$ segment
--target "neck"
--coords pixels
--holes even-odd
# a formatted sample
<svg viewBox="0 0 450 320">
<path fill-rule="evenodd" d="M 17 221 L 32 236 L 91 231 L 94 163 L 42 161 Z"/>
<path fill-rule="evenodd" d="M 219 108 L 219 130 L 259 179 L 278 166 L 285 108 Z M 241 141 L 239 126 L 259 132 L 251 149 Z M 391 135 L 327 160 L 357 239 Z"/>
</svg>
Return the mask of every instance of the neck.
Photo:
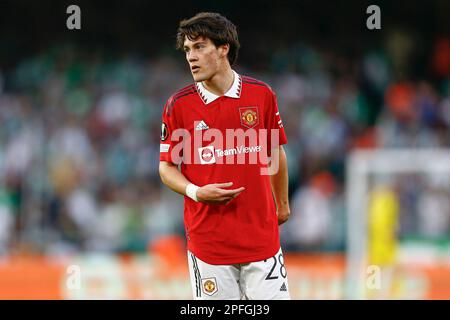
<svg viewBox="0 0 450 320">
<path fill-rule="evenodd" d="M 203 86 L 209 91 L 219 96 L 221 96 L 225 94 L 231 87 L 234 81 L 234 74 L 231 68 L 227 68 L 226 70 L 217 73 L 211 78 L 202 82 Z"/>
</svg>

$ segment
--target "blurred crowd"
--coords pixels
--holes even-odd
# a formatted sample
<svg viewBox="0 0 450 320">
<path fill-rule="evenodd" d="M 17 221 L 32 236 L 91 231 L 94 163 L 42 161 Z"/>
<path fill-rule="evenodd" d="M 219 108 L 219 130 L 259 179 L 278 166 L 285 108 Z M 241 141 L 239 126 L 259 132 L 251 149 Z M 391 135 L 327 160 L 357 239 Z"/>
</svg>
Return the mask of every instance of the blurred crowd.
<svg viewBox="0 0 450 320">
<path fill-rule="evenodd" d="M 158 173 L 160 128 L 162 109 L 167 98 L 174 92 L 193 81 L 182 55 L 144 56 L 130 53 L 119 56 L 98 50 L 87 52 L 69 45 L 60 45 L 37 52 L 6 71 L 0 71 L 0 254 L 19 251 L 51 253 L 90 251 L 144 251 L 162 236 L 176 234 L 184 236 L 182 198 L 162 186 Z M 355 148 L 450 147 L 450 39 L 438 38 L 422 57 L 420 72 L 415 69 L 418 61 L 411 61 L 415 51 L 414 39 L 406 33 L 393 33 L 383 47 L 366 51 L 356 60 L 300 42 L 275 50 L 265 70 L 248 70 L 242 61 L 235 68 L 238 72 L 265 81 L 276 91 L 280 110 L 289 141 L 286 149 L 289 164 L 291 219 L 283 228 L 282 239 L 289 250 L 345 250 L 346 222 L 344 197 L 346 156 Z M 450 209 L 443 205 L 438 230 L 425 230 L 432 235 L 450 234 Z M 434 211 L 425 206 L 424 212 Z"/>
</svg>

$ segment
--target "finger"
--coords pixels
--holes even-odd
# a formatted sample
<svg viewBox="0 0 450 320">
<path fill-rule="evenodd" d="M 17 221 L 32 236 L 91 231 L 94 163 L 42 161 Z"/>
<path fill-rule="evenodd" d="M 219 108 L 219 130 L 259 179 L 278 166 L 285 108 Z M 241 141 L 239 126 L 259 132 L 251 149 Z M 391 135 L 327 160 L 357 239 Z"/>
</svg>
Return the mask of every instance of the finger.
<svg viewBox="0 0 450 320">
<path fill-rule="evenodd" d="M 233 199 L 237 197 L 239 195 L 240 195 L 241 192 L 237 193 L 232 196 Z"/>
<path fill-rule="evenodd" d="M 233 199 L 233 197 L 229 196 L 225 196 L 227 197 L 222 197 L 218 200 L 221 202 L 225 202 L 229 201 Z"/>
<path fill-rule="evenodd" d="M 227 190 L 222 189 L 222 195 L 227 196 L 233 196 L 234 194 L 238 194 L 245 190 L 245 187 L 239 187 L 241 188 L 233 189 L 225 189 Z"/>
<path fill-rule="evenodd" d="M 232 196 L 230 197 L 235 198 L 243 192 L 241 191 L 242 192 L 238 192 L 232 195 Z"/>
<path fill-rule="evenodd" d="M 220 188 L 224 188 L 229 187 L 233 185 L 233 182 L 227 182 L 225 183 L 221 183 L 213 184 L 213 186 Z"/>
</svg>

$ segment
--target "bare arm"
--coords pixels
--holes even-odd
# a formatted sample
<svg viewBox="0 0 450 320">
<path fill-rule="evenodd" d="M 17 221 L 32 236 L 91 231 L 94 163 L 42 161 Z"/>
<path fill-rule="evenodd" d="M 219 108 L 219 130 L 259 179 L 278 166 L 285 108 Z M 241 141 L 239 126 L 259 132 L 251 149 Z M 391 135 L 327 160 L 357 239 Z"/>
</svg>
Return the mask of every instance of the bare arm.
<svg viewBox="0 0 450 320">
<path fill-rule="evenodd" d="M 186 195 L 186 187 L 190 182 L 178 169 L 176 165 L 169 162 L 164 161 L 160 161 L 159 168 L 159 172 L 162 182 L 172 190 L 182 195 Z"/>
<path fill-rule="evenodd" d="M 283 147 L 279 146 L 277 151 L 276 149 L 272 150 L 272 156 L 279 156 L 279 160 L 278 169 L 275 173 L 270 176 L 272 191 L 274 195 L 277 208 L 278 221 L 279 225 L 283 224 L 285 222 L 289 219 L 290 213 L 289 201 L 288 196 L 288 175 L 287 160 L 285 152 Z"/>
<path fill-rule="evenodd" d="M 235 189 L 223 189 L 232 186 L 233 182 L 229 182 L 225 183 L 215 183 L 202 186 L 197 190 L 197 197 L 198 201 L 210 204 L 226 204 L 239 195 L 239 194 L 246 189 L 243 187 Z M 191 183 L 178 169 L 177 166 L 169 162 L 164 161 L 160 161 L 159 171 L 162 182 L 172 190 L 182 195 L 186 195 L 186 186 Z"/>
</svg>

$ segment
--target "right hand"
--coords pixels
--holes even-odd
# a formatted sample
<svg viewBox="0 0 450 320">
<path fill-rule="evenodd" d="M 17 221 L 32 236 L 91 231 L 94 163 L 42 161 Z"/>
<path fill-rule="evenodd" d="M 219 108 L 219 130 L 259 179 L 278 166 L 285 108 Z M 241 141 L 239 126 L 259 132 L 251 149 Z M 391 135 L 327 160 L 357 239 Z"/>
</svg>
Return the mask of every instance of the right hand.
<svg viewBox="0 0 450 320">
<path fill-rule="evenodd" d="M 222 204 L 226 205 L 233 199 L 237 197 L 246 188 L 242 187 L 235 189 L 223 189 L 233 185 L 232 181 L 226 183 L 222 183 L 208 184 L 201 187 L 197 190 L 197 197 L 198 201 L 203 203 L 210 204 Z"/>
</svg>

